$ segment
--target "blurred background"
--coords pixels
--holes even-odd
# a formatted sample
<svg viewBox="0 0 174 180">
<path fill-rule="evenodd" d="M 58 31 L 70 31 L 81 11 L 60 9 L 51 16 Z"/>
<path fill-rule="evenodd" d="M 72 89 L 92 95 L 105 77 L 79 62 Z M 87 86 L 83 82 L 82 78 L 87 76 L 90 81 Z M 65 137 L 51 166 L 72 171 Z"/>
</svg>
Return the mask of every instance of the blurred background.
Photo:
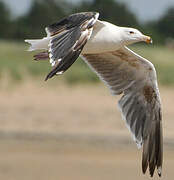
<svg viewBox="0 0 174 180">
<path fill-rule="evenodd" d="M 24 43 L 24 39 L 41 38 L 46 35 L 44 28 L 48 25 L 57 21 L 63 17 L 73 13 L 85 11 L 96 11 L 100 12 L 100 19 L 105 20 L 120 26 L 134 27 L 151 36 L 154 44 L 150 45 L 139 43 L 129 47 L 137 53 L 150 60 L 156 67 L 160 89 L 163 107 L 164 153 L 163 179 L 173 179 L 174 154 L 174 133 L 173 131 L 174 123 L 173 119 L 174 115 L 174 45 L 174 0 L 167 0 L 163 1 L 155 0 L 151 1 L 127 0 L 27 0 L 0 0 L 0 118 L 0 179 L 11 180 L 48 180 L 52 180 L 56 179 L 61 180 L 102 180 L 107 179 L 111 180 L 118 179 L 150 179 L 148 174 L 142 176 L 141 169 L 141 150 L 136 149 L 136 145 L 133 141 L 118 110 L 117 105 L 118 97 L 111 96 L 108 89 L 101 83 L 97 77 L 80 58 L 75 63 L 63 76 L 58 76 L 45 83 L 44 78 L 51 69 L 49 62 L 36 62 L 32 60 L 33 53 L 27 52 L 28 45 Z M 158 179 L 156 173 L 153 179 Z"/>
</svg>

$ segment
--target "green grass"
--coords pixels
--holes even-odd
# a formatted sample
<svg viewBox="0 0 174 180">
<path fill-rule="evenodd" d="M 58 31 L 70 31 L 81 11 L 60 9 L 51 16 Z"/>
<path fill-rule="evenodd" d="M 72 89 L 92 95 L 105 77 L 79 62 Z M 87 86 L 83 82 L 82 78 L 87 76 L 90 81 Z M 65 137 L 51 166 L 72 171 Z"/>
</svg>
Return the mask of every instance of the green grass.
<svg viewBox="0 0 174 180">
<path fill-rule="evenodd" d="M 30 76 L 34 78 L 44 79 L 47 74 L 51 69 L 48 61 L 37 62 L 32 60 L 33 53 L 27 51 L 28 45 L 23 43 L 0 41 L 0 78 L 4 78 L 4 74 L 8 74 L 11 80 L 15 82 L 24 80 L 26 77 Z M 166 85 L 174 85 L 174 52 L 164 47 L 158 47 L 151 45 L 136 45 L 131 47 L 132 50 L 146 58 L 152 62 L 155 66 L 157 71 L 159 82 Z M 97 76 L 93 73 L 91 71 L 87 66 L 82 60 L 78 59 L 72 67 L 62 76 L 55 78 L 54 82 L 58 82 L 58 78 L 69 83 L 77 83 L 86 82 L 84 83 L 98 82 Z"/>
</svg>

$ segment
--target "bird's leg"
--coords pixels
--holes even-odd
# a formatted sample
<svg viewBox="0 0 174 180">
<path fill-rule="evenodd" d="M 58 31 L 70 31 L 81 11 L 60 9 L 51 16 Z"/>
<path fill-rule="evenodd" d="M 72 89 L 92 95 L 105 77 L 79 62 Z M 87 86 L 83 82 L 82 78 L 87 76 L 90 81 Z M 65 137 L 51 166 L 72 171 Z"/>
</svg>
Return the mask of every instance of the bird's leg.
<svg viewBox="0 0 174 180">
<path fill-rule="evenodd" d="M 35 61 L 44 60 L 48 60 L 49 58 L 49 56 L 48 51 L 44 51 L 42 52 L 41 52 L 33 56 Z"/>
</svg>

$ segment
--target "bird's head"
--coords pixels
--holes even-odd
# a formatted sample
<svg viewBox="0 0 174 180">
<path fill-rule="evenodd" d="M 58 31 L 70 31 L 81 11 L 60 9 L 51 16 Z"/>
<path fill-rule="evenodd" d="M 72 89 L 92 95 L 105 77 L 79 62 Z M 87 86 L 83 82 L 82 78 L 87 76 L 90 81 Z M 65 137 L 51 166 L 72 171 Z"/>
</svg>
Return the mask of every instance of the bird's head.
<svg viewBox="0 0 174 180">
<path fill-rule="evenodd" d="M 150 36 L 147 36 L 143 34 L 138 30 L 133 28 L 128 28 L 122 27 L 121 30 L 122 37 L 124 45 L 127 45 L 132 44 L 136 42 L 140 42 L 143 41 L 147 43 L 152 43 L 152 40 Z"/>
</svg>

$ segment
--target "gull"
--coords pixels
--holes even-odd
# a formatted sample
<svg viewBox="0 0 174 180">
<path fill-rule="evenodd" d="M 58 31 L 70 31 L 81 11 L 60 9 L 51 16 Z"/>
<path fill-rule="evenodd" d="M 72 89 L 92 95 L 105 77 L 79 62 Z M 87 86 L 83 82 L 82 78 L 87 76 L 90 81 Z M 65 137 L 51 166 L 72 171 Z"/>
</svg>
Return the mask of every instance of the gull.
<svg viewBox="0 0 174 180">
<path fill-rule="evenodd" d="M 143 35 L 139 30 L 133 28 L 116 26 L 108 22 L 99 20 L 99 13 L 95 12 L 84 12 L 79 13 L 73 14 L 45 28 L 47 36 L 42 39 L 26 40 L 24 41 L 31 44 L 30 51 L 37 50 L 45 50 L 40 52 L 34 56 L 35 60 L 41 60 L 50 59 L 50 62 L 53 67 L 50 73 L 46 76 L 46 81 L 56 75 L 63 74 L 76 60 L 80 56 L 98 76 L 109 88 L 113 95 L 122 95 L 118 103 L 119 108 L 128 128 L 132 134 L 135 141 L 138 147 L 143 147 L 142 158 L 142 172 L 145 173 L 148 167 L 151 178 L 153 176 L 155 169 L 160 177 L 162 172 L 163 152 L 162 119 L 161 103 L 157 80 L 156 71 L 153 64 L 146 59 L 140 56 L 128 48 L 127 45 L 142 41 L 149 43 L 153 40 L 148 36 Z"/>
</svg>

